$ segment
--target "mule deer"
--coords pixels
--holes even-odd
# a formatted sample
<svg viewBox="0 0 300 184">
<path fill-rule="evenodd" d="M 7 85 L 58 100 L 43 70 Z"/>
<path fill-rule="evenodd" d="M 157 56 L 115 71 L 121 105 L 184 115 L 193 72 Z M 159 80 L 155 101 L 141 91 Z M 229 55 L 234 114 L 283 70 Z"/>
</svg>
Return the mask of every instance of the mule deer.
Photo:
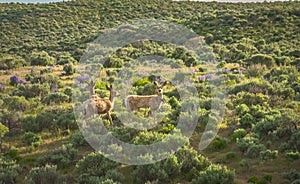
<svg viewBox="0 0 300 184">
<path fill-rule="evenodd" d="M 152 114 L 153 118 L 154 118 L 154 122 L 156 122 L 156 111 L 158 111 L 164 101 L 163 96 L 163 88 L 167 83 L 167 81 L 165 81 L 160 87 L 156 81 L 153 84 L 155 85 L 158 94 L 154 95 L 130 95 L 126 97 L 124 103 L 128 111 L 131 111 L 138 110 L 141 108 L 150 108 L 149 115 Z"/>
<path fill-rule="evenodd" d="M 112 124 L 111 111 L 113 108 L 114 102 L 114 98 L 120 95 L 119 94 L 119 93 L 114 90 L 112 85 L 108 86 L 109 85 L 106 85 L 106 89 L 110 91 L 110 94 L 109 99 L 106 99 L 98 97 L 98 95 L 96 95 L 94 90 L 95 82 L 90 82 L 89 85 L 90 98 L 83 103 L 83 113 L 84 117 L 83 118 L 85 119 L 95 115 L 96 114 L 100 115 L 106 113 L 111 124 Z"/>
</svg>

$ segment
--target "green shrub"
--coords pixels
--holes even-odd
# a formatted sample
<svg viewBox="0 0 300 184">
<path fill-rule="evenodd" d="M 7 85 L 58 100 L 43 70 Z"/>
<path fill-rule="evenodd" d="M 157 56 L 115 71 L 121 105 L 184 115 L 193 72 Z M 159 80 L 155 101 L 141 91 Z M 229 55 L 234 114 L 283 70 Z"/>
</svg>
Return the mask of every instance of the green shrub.
<svg viewBox="0 0 300 184">
<path fill-rule="evenodd" d="M 73 75 L 76 71 L 76 69 L 74 65 L 72 64 L 65 64 L 63 67 L 64 74 L 68 76 L 69 75 Z"/>
<path fill-rule="evenodd" d="M 72 145 L 68 144 L 70 145 L 64 145 L 60 147 L 55 149 L 46 155 L 44 155 L 38 158 L 37 162 L 39 166 L 44 166 L 48 164 L 51 165 L 57 165 L 57 166 L 59 169 L 66 168 L 71 165 L 75 163 L 78 154 L 78 150 L 72 147 Z"/>
<path fill-rule="evenodd" d="M 87 146 L 88 144 L 86 140 L 80 131 L 77 131 L 73 133 L 72 134 L 69 140 L 69 141 L 72 145 L 76 147 L 79 146 Z"/>
<path fill-rule="evenodd" d="M 184 148 L 179 149 L 175 154 L 177 158 L 179 163 L 182 163 L 181 172 L 186 174 L 190 172 L 194 169 L 194 170 L 199 171 L 203 171 L 211 164 L 209 160 L 199 153 L 193 149 L 188 147 L 184 147 Z"/>
<path fill-rule="evenodd" d="M 21 173 L 22 170 L 20 165 L 16 163 L 16 161 L 9 159 L 5 158 L 0 155 L 0 183 L 3 184 L 13 184 L 17 183 L 17 178 Z"/>
<path fill-rule="evenodd" d="M 61 174 L 57 171 L 57 167 L 52 165 L 47 165 L 45 166 L 32 168 L 27 176 L 25 177 L 24 184 L 66 184 L 67 182 L 66 177 Z"/>
<path fill-rule="evenodd" d="M 61 65 L 69 64 L 73 63 L 71 64 L 76 64 L 77 62 L 71 55 L 69 52 L 67 52 L 62 54 L 58 57 L 57 62 L 56 64 Z"/>
<path fill-rule="evenodd" d="M 258 177 L 254 176 L 253 176 L 250 178 L 249 178 L 247 182 L 250 184 L 264 184 L 271 183 L 272 179 L 272 176 L 270 175 L 264 175 L 263 178 L 259 179 Z"/>
<path fill-rule="evenodd" d="M 41 145 L 42 141 L 42 140 L 41 136 L 38 135 L 32 132 L 26 132 L 23 137 L 23 142 L 28 146 L 33 146 L 31 147 L 36 148 Z"/>
<path fill-rule="evenodd" d="M 288 171 L 283 173 L 283 177 L 286 179 L 288 179 L 291 183 L 296 180 L 299 180 L 300 178 L 300 173 L 295 169 L 291 169 Z"/>
<path fill-rule="evenodd" d="M 292 152 L 287 152 L 285 153 L 285 157 L 290 160 L 296 160 L 300 159 L 300 153 L 298 152 L 294 152 L 290 151 Z"/>
<path fill-rule="evenodd" d="M 170 157 L 162 161 L 152 164 L 144 165 L 140 165 L 135 167 L 132 173 L 132 177 L 134 178 L 135 183 L 145 183 L 146 181 L 150 181 L 157 180 L 161 182 L 165 182 L 172 178 L 177 176 L 180 172 L 181 167 L 181 163 L 177 161 L 177 157 L 173 155 L 173 156 Z"/>
<path fill-rule="evenodd" d="M 226 166 L 223 166 L 212 164 L 204 171 L 201 171 L 197 177 L 196 179 L 193 179 L 192 184 L 197 184 L 201 183 L 210 184 L 214 184 L 218 183 L 227 184 L 232 184 L 234 181 L 235 174 L 234 171 L 232 171 L 228 170 Z"/>
<path fill-rule="evenodd" d="M 91 153 L 86 156 L 77 162 L 76 167 L 76 172 L 78 173 L 77 182 L 81 184 L 88 183 L 99 183 L 107 179 L 111 179 L 116 182 L 118 182 L 122 181 L 123 177 L 119 170 L 120 164 L 106 158 L 100 153 L 96 152 L 97 153 Z M 114 178 L 109 178 L 109 177 L 113 177 Z"/>
<path fill-rule="evenodd" d="M 246 129 L 247 128 L 252 128 L 253 124 L 255 123 L 255 119 L 251 114 L 247 113 L 241 117 L 240 121 L 240 125 L 241 127 Z"/>
<path fill-rule="evenodd" d="M 266 150 L 265 146 L 262 144 L 253 144 L 249 146 L 245 154 L 248 158 L 257 158 L 259 157 L 261 152 Z"/>
<path fill-rule="evenodd" d="M 252 145 L 258 144 L 259 143 L 259 139 L 257 137 L 251 136 L 247 136 L 243 138 L 237 140 L 237 147 L 241 150 L 239 151 L 246 152 L 248 148 Z"/>
<path fill-rule="evenodd" d="M 26 65 L 26 62 L 22 57 L 14 55 L 6 54 L 4 55 L 0 55 L 0 70 L 6 70 L 16 68 L 22 67 Z"/>
<path fill-rule="evenodd" d="M 46 51 L 33 51 L 30 55 L 27 60 L 31 63 L 32 67 L 34 65 L 46 66 L 48 65 L 52 66 L 55 65 L 55 58 L 54 58 L 50 56 L 49 55 Z"/>
<path fill-rule="evenodd" d="M 226 157 L 226 160 L 231 160 L 235 158 L 236 157 L 236 153 L 234 152 L 228 152 L 225 157 Z"/>
<path fill-rule="evenodd" d="M 11 147 L 8 151 L 3 154 L 4 157 L 9 159 L 18 161 L 22 158 L 21 157 L 19 153 L 19 149 L 15 148 L 16 147 Z"/>
<path fill-rule="evenodd" d="M 273 150 L 273 151 L 268 149 L 264 151 L 261 151 L 260 154 L 260 158 L 263 160 L 267 160 L 276 159 L 278 156 L 278 152 L 277 150 Z"/>
<path fill-rule="evenodd" d="M 19 84 L 15 90 L 13 92 L 14 95 L 17 96 L 23 96 L 27 99 L 29 98 L 33 98 L 42 96 L 46 95 L 50 92 L 50 88 L 48 84 Z"/>
<path fill-rule="evenodd" d="M 218 151 L 224 149 L 227 145 L 227 140 L 225 138 L 217 137 L 212 141 L 212 149 L 216 151 Z"/>
<path fill-rule="evenodd" d="M 236 106 L 235 109 L 235 114 L 239 116 L 242 116 L 249 112 L 249 107 L 245 104 L 240 104 Z"/>
<path fill-rule="evenodd" d="M 245 72 L 245 75 L 250 78 L 253 77 L 260 77 L 264 75 L 267 69 L 268 68 L 264 65 L 260 64 L 253 64 L 249 66 Z"/>
<path fill-rule="evenodd" d="M 48 94 L 45 98 L 44 98 L 42 102 L 48 105 L 50 105 L 54 103 L 58 103 L 58 104 L 66 102 L 70 101 L 69 100 L 69 96 L 63 93 L 59 92 L 55 93 Z"/>
<path fill-rule="evenodd" d="M 261 136 L 261 137 L 266 136 L 274 131 L 278 128 L 280 124 L 279 119 L 280 119 L 280 115 L 266 115 L 263 119 L 256 124 L 253 129 L 255 133 L 256 133 Z"/>
<path fill-rule="evenodd" d="M 251 65 L 252 64 L 260 64 L 264 65 L 269 68 L 273 67 L 275 65 L 275 61 L 273 57 L 265 54 L 256 54 L 252 56 L 246 61 L 246 62 Z"/>
<path fill-rule="evenodd" d="M 239 129 L 234 130 L 233 134 L 232 135 L 232 140 L 237 141 L 235 140 L 240 139 L 246 136 L 247 135 L 247 131 L 244 129 L 241 128 Z"/>
</svg>

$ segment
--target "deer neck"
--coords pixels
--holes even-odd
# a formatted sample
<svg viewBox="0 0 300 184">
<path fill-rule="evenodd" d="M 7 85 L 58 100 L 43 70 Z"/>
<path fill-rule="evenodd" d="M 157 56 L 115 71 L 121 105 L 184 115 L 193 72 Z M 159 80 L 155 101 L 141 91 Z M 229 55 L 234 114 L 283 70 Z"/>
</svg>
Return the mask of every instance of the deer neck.
<svg viewBox="0 0 300 184">
<path fill-rule="evenodd" d="M 93 97 L 91 96 L 95 95 L 95 90 L 93 89 L 91 90 L 90 91 L 90 97 Z"/>
<path fill-rule="evenodd" d="M 115 97 L 110 94 L 109 99 L 111 101 L 112 105 L 114 105 Z"/>
</svg>

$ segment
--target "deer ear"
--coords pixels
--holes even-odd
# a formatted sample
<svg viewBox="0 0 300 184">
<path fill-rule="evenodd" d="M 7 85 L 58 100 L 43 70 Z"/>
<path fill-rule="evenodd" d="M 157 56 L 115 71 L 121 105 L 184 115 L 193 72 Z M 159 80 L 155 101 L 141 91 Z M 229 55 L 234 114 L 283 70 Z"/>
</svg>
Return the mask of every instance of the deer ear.
<svg viewBox="0 0 300 184">
<path fill-rule="evenodd" d="M 106 89 L 109 90 L 110 90 L 110 88 L 106 83 Z"/>
<path fill-rule="evenodd" d="M 158 83 L 155 81 L 152 83 L 156 86 L 158 86 Z"/>
<path fill-rule="evenodd" d="M 161 88 L 162 88 L 169 82 L 166 81 L 162 84 Z"/>
</svg>

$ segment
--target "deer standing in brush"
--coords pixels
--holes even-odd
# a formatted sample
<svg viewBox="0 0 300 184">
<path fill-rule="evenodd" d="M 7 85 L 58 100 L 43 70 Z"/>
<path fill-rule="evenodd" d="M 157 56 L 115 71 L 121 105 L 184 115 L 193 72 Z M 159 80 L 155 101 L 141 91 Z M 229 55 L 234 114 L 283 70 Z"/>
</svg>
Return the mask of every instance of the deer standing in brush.
<svg viewBox="0 0 300 184">
<path fill-rule="evenodd" d="M 163 96 L 163 88 L 167 83 L 167 81 L 165 81 L 160 87 L 156 81 L 153 84 L 155 85 L 158 94 L 154 95 L 130 95 L 126 97 L 124 103 L 128 111 L 131 111 L 138 110 L 141 108 L 150 108 L 149 115 L 151 114 L 153 116 L 154 120 L 155 123 L 156 121 L 156 113 L 159 109 L 164 101 Z"/>
<path fill-rule="evenodd" d="M 106 85 L 106 89 L 110 91 L 110 94 L 109 99 L 106 99 L 98 97 L 95 93 L 94 86 L 95 88 L 95 81 L 94 83 L 93 81 L 89 83 L 89 86 L 90 98 L 83 103 L 83 118 L 85 119 L 93 116 L 96 114 L 100 115 L 106 113 L 111 124 L 112 124 L 111 111 L 113 108 L 114 102 L 114 98 L 120 95 L 119 94 L 119 93 L 114 90 L 112 85 L 108 86 L 109 85 Z"/>
</svg>

